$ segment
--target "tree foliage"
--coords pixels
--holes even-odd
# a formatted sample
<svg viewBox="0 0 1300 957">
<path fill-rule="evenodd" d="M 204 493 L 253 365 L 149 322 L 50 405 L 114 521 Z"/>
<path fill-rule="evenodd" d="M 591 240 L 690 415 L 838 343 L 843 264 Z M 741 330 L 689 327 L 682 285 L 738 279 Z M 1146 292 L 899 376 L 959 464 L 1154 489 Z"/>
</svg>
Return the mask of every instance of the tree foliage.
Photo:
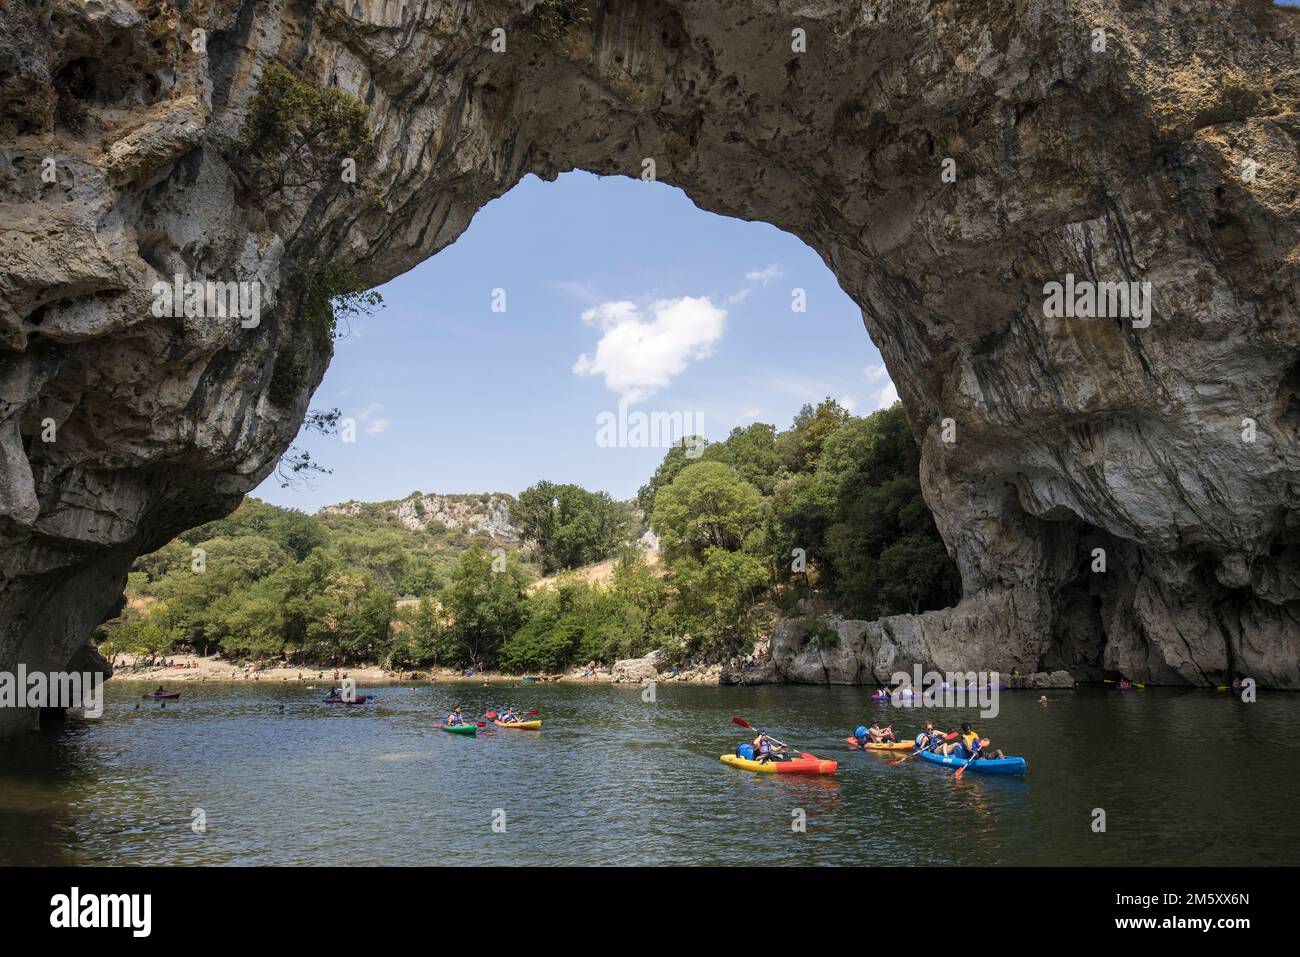
<svg viewBox="0 0 1300 957">
<path fill-rule="evenodd" d="M 535 548 L 544 574 L 575 568 L 601 561 L 612 556 L 627 542 L 631 529 L 631 518 L 626 508 L 603 492 L 590 492 L 576 485 L 541 481 L 525 490 L 512 505 L 510 511 L 511 522 Z"/>
</svg>

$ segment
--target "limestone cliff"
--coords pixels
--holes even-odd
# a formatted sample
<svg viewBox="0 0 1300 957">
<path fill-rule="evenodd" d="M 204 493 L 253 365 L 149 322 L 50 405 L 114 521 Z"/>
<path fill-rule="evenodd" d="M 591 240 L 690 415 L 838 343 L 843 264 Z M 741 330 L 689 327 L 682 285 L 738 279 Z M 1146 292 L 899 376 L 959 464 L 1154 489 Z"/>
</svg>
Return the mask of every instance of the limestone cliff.
<svg viewBox="0 0 1300 957">
<path fill-rule="evenodd" d="M 266 474 L 293 437 L 331 352 L 303 290 L 326 263 L 378 284 L 453 243 L 478 208 L 530 172 L 655 173 L 713 212 L 770 222 L 808 241 L 859 305 L 922 442 L 924 490 L 964 577 L 959 607 L 892 624 L 915 656 L 941 644 L 978 666 L 1011 670 L 1118 668 L 1150 681 L 1202 683 L 1239 669 L 1270 685 L 1300 689 L 1300 306 L 1300 226 L 1298 17 L 1263 0 L 424 0 L 187 0 L 40 0 L 0 4 L 0 665 L 62 668 L 117 601 L 131 559 L 189 525 L 221 515 Z M 318 90 L 336 86 L 362 99 L 374 148 L 355 158 L 356 182 L 275 183 L 255 172 L 280 160 L 240 146 L 250 102 L 276 63 Z M 257 324 L 155 315 L 155 286 L 177 277 L 257 284 L 263 305 Z M 1151 320 L 1045 318 L 1044 285 L 1069 276 L 1087 282 L 1151 282 Z M 1105 549 L 1106 571 L 1093 571 L 1093 549 Z"/>
</svg>

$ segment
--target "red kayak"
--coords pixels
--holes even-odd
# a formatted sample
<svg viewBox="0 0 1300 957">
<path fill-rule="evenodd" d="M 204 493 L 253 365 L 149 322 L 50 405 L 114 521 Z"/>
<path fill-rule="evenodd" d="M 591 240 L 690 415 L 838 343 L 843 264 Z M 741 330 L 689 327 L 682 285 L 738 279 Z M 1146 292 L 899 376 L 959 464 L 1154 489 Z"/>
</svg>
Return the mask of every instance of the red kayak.
<svg viewBox="0 0 1300 957">
<path fill-rule="evenodd" d="M 153 700 L 171 700 L 178 699 L 181 695 L 179 692 L 161 693 L 154 692 L 142 695 L 142 698 Z"/>
</svg>

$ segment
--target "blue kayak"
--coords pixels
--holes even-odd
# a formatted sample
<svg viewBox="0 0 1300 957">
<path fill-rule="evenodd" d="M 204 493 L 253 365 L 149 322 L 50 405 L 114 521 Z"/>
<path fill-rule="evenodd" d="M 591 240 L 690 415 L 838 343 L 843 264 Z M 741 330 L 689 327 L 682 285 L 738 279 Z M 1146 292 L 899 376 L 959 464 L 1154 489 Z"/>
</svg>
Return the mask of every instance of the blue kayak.
<svg viewBox="0 0 1300 957">
<path fill-rule="evenodd" d="M 970 761 L 967 771 L 971 773 L 998 775 L 1024 775 L 1027 767 L 1026 761 L 1020 757 L 1008 757 L 1001 759 L 981 759 Z M 929 751 L 920 752 L 920 757 L 927 762 L 944 766 L 956 770 L 967 764 L 968 758 L 964 757 L 948 756 L 944 757 Z"/>
</svg>

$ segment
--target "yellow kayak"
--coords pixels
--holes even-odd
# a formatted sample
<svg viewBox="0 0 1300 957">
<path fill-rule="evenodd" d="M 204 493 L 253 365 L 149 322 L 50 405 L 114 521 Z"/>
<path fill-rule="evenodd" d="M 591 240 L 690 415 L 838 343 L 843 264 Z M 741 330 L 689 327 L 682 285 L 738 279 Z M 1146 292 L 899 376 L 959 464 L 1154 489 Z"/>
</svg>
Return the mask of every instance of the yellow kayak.
<svg viewBox="0 0 1300 957">
<path fill-rule="evenodd" d="M 863 749 L 855 737 L 847 737 L 846 741 L 852 749 L 856 750 L 860 749 L 882 751 L 908 751 L 913 750 L 915 746 L 912 741 L 885 742 L 877 743 L 868 743 Z"/>
<path fill-rule="evenodd" d="M 493 724 L 499 727 L 527 730 L 539 730 L 543 724 L 541 720 L 513 722 L 509 723 L 494 719 Z"/>
<path fill-rule="evenodd" d="M 739 757 L 733 754 L 720 755 L 721 761 L 733 767 L 744 770 L 763 773 L 816 774 L 834 774 L 837 768 L 837 761 L 820 759 L 810 754 L 801 754 L 799 758 L 786 761 L 769 761 L 764 763 Z"/>
</svg>

